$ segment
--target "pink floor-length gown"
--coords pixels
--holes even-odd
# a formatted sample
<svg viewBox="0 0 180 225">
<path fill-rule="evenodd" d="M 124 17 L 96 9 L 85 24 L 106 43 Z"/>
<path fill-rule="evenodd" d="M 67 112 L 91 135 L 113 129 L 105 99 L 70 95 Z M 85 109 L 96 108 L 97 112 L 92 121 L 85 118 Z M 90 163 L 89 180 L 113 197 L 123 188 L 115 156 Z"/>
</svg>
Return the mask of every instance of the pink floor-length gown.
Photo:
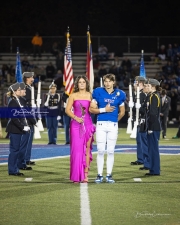
<svg viewBox="0 0 180 225">
<path fill-rule="evenodd" d="M 93 135 L 95 131 L 95 127 L 93 124 L 89 111 L 90 101 L 88 100 L 75 100 L 73 104 L 73 108 L 74 114 L 78 117 L 83 117 L 85 123 L 81 124 L 76 121 L 72 119 L 71 121 L 70 128 L 70 180 L 71 180 L 75 182 L 80 182 L 84 180 L 85 178 L 84 169 L 90 165 L 86 165 L 86 145 L 89 139 L 92 137 L 90 148 L 90 163 L 92 160 L 92 142 L 94 141 L 93 136 Z"/>
</svg>

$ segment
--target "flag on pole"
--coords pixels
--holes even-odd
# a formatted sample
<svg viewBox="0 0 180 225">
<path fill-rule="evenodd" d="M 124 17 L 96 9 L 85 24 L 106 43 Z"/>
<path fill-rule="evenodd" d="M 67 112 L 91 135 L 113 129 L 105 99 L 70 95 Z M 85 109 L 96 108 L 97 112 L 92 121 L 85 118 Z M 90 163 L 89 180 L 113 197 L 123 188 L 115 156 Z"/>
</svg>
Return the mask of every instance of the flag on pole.
<svg viewBox="0 0 180 225">
<path fill-rule="evenodd" d="M 92 50 L 91 40 L 90 36 L 89 27 L 88 25 L 87 38 L 87 57 L 86 70 L 86 74 L 88 78 L 90 85 L 91 91 L 93 90 L 94 82 L 94 76 L 93 65 Z"/>
<path fill-rule="evenodd" d="M 19 51 L 19 49 L 17 46 L 17 50 L 16 63 L 16 72 L 15 77 L 16 75 L 16 81 L 19 83 L 23 82 L 22 74 L 21 63 Z"/>
<path fill-rule="evenodd" d="M 144 64 L 144 58 L 143 53 L 144 55 L 144 50 L 142 50 L 141 53 L 141 57 L 140 70 L 140 76 L 146 78 L 146 74 Z"/>
<path fill-rule="evenodd" d="M 69 28 L 68 28 L 66 36 L 67 40 L 66 39 L 66 44 L 64 60 L 64 68 L 63 83 L 65 87 L 65 92 L 68 96 L 69 95 L 72 93 L 74 85 L 74 78 L 72 66 L 72 62 L 71 49 L 69 37 L 70 37 L 69 30 Z"/>
</svg>

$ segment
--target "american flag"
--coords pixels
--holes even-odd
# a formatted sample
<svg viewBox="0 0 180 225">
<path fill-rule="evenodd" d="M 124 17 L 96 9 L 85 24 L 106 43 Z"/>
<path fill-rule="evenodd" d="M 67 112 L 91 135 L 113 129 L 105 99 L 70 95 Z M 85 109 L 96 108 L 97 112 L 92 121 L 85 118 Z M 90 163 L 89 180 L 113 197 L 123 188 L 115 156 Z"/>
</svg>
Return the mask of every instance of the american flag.
<svg viewBox="0 0 180 225">
<path fill-rule="evenodd" d="M 74 78 L 72 66 L 72 62 L 71 49 L 69 37 L 70 37 L 69 32 L 67 32 L 67 41 L 65 50 L 64 63 L 64 68 L 63 83 L 65 87 L 65 92 L 68 96 L 69 95 L 72 93 L 74 85 Z"/>
<path fill-rule="evenodd" d="M 17 50 L 16 63 L 16 76 L 15 74 L 16 78 L 16 81 L 19 83 L 23 82 L 22 75 L 21 63 L 19 51 L 19 49 L 17 46 Z"/>
<path fill-rule="evenodd" d="M 91 92 L 93 90 L 94 82 L 94 77 L 93 66 L 92 51 L 91 39 L 90 36 L 89 28 L 88 26 L 87 37 L 87 59 L 86 70 L 86 74 L 90 83 Z"/>
</svg>

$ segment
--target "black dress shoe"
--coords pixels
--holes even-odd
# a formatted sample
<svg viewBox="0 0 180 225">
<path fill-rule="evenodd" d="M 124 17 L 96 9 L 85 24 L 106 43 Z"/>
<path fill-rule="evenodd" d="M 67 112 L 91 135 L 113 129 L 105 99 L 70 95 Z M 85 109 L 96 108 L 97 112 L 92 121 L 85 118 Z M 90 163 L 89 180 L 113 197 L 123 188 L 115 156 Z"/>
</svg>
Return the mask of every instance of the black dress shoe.
<svg viewBox="0 0 180 225">
<path fill-rule="evenodd" d="M 69 145 L 70 143 L 71 142 L 66 142 L 65 145 Z"/>
<path fill-rule="evenodd" d="M 35 165 L 35 162 L 33 161 L 26 161 L 26 165 Z"/>
<path fill-rule="evenodd" d="M 50 142 L 47 144 L 50 145 L 54 143 Z"/>
<path fill-rule="evenodd" d="M 149 176 L 160 176 L 160 174 L 147 173 L 144 175 Z"/>
<path fill-rule="evenodd" d="M 56 143 L 52 143 L 52 144 L 57 145 Z"/>
<path fill-rule="evenodd" d="M 19 176 L 24 176 L 24 174 L 19 172 L 18 173 L 12 174 L 11 173 L 8 175 Z"/>
<path fill-rule="evenodd" d="M 136 161 L 134 162 L 129 163 L 132 165 L 143 165 L 143 163 Z"/>
<path fill-rule="evenodd" d="M 32 170 L 32 167 L 26 167 L 22 168 L 20 168 L 18 169 L 25 170 Z"/>
<path fill-rule="evenodd" d="M 149 168 L 145 167 L 140 167 L 139 170 L 149 170 Z"/>
</svg>

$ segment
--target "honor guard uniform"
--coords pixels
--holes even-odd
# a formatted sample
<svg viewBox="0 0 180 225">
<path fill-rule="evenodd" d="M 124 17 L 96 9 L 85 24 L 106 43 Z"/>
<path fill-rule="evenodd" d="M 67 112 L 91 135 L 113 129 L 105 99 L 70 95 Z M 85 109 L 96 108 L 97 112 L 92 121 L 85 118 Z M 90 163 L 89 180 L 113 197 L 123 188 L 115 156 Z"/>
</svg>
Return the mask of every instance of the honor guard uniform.
<svg viewBox="0 0 180 225">
<path fill-rule="evenodd" d="M 167 92 L 164 88 L 161 92 L 161 108 L 160 117 L 161 121 L 162 133 L 162 138 L 165 139 L 166 139 L 167 122 L 168 117 L 169 113 L 170 106 L 171 102 L 171 98 L 165 94 L 167 94 Z"/>
<path fill-rule="evenodd" d="M 144 85 L 143 92 L 145 93 L 146 97 L 139 110 L 140 114 L 139 123 L 139 130 L 141 137 L 141 146 L 143 158 L 143 162 L 144 166 L 139 168 L 141 170 L 149 170 L 150 166 L 150 162 L 148 146 L 147 133 L 147 112 L 149 101 L 150 94 L 149 83 L 147 80 Z"/>
<path fill-rule="evenodd" d="M 31 131 L 27 132 L 24 132 L 22 136 L 20 150 L 19 148 L 18 164 L 18 168 L 22 170 L 32 170 L 32 167 L 27 167 L 26 162 L 26 152 L 30 137 L 31 133 Z M 26 99 L 24 97 L 26 94 L 26 87 L 24 83 L 20 83 L 21 93 L 21 97 L 19 99 L 21 104 L 24 108 L 28 110 L 26 103 Z M 33 126 L 36 125 L 36 121 L 35 117 L 31 116 L 28 116 L 31 114 L 28 114 L 26 118 L 28 126 L 30 127 L 30 130 L 33 129 Z"/>
<path fill-rule="evenodd" d="M 57 85 L 53 83 L 49 86 L 49 92 L 46 97 L 44 106 L 47 107 L 46 125 L 47 126 L 49 142 L 48 144 L 56 144 L 57 138 L 58 121 L 60 120 L 61 116 L 61 107 L 60 94 L 58 93 L 56 93 L 57 87 Z"/>
<path fill-rule="evenodd" d="M 23 75 L 23 80 L 26 86 L 26 95 L 24 97 L 26 100 L 26 106 L 30 108 L 31 108 L 32 104 L 31 106 L 31 93 L 32 85 L 34 81 L 34 72 L 24 72 Z M 27 166 L 28 165 L 35 165 L 35 162 L 30 160 L 31 159 L 31 155 L 32 145 L 34 134 L 34 128 L 33 123 L 29 122 L 32 127 L 30 131 L 30 135 L 29 140 L 26 151 L 26 158 L 25 158 Z"/>
<path fill-rule="evenodd" d="M 6 129 L 6 132 L 9 132 L 10 138 L 10 147 L 8 161 L 8 171 L 9 175 L 19 176 L 23 176 L 24 174 L 19 172 L 18 164 L 19 148 L 20 150 L 22 136 L 24 132 L 29 132 L 30 128 L 31 127 L 27 126 L 26 119 L 23 117 L 12 114 L 9 119 Z M 21 94 L 20 89 L 20 85 L 19 83 L 15 83 L 8 88 L 8 94 L 7 92 L 8 97 L 12 97 L 11 98 L 8 104 L 8 110 L 11 111 L 14 109 L 18 111 L 22 110 L 21 109 L 21 105 L 19 99 Z"/>
<path fill-rule="evenodd" d="M 146 175 L 160 175 L 160 162 L 159 145 L 159 141 L 161 128 L 160 119 L 160 112 L 161 108 L 160 97 L 158 91 L 160 84 L 156 79 L 149 79 L 150 89 L 151 87 L 151 93 L 149 99 L 147 115 L 147 125 L 148 133 L 147 135 L 149 152 L 150 160 L 150 164 L 149 173 L 146 173 Z"/>
<path fill-rule="evenodd" d="M 132 110 L 133 110 L 133 120 L 136 121 L 136 110 L 139 109 L 140 109 L 141 105 L 144 101 L 146 97 L 145 93 L 143 91 L 144 84 L 146 80 L 145 78 L 140 76 L 136 76 L 135 79 L 135 87 L 138 83 L 139 87 L 139 95 L 140 103 L 138 106 L 136 102 L 137 100 L 137 96 L 135 95 L 133 96 L 134 102 L 134 106 Z M 140 128 L 138 123 L 137 128 L 136 138 L 137 148 L 137 160 L 133 162 L 131 162 L 131 165 L 141 165 L 145 162 L 143 162 L 143 158 L 141 142 L 141 135 L 139 131 Z M 139 112 L 139 116 L 138 121 L 141 116 L 140 111 Z"/>
</svg>

